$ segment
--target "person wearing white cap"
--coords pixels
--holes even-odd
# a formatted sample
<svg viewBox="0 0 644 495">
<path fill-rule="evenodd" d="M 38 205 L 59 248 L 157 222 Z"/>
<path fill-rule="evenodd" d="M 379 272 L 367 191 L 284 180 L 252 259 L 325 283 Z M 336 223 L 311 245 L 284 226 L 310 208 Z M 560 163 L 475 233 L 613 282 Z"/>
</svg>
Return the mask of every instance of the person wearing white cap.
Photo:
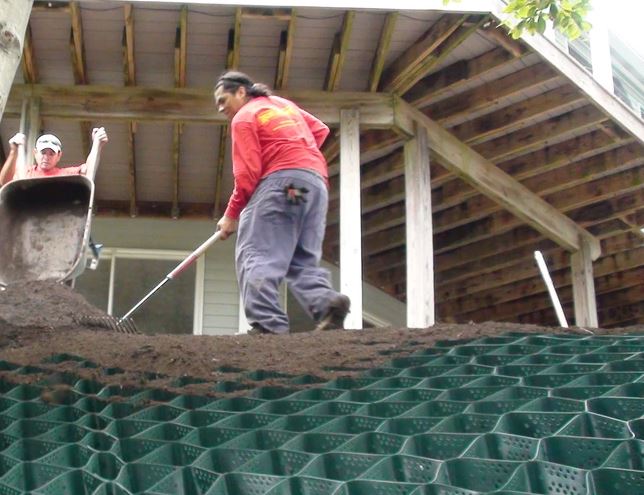
<svg viewBox="0 0 644 495">
<path fill-rule="evenodd" d="M 104 127 L 92 129 L 92 147 L 85 163 L 78 166 L 58 167 L 62 154 L 62 143 L 54 134 L 43 134 L 36 141 L 34 152 L 35 163 L 24 170 L 20 170 L 16 165 L 20 146 L 25 146 L 26 138 L 24 134 L 18 133 L 9 140 L 10 148 L 7 157 L 0 173 L 0 186 L 19 178 L 28 178 L 70 175 L 86 175 L 93 180 L 102 148 L 108 141 L 108 137 Z"/>
</svg>

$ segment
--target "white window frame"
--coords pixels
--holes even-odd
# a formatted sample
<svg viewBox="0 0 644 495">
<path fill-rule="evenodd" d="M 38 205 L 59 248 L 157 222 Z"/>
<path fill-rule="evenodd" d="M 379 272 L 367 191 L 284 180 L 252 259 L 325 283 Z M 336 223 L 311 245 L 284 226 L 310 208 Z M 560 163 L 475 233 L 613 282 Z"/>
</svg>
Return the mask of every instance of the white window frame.
<svg viewBox="0 0 644 495">
<path fill-rule="evenodd" d="M 176 260 L 178 263 L 187 257 L 192 252 L 177 250 L 159 250 L 128 248 L 110 247 L 105 247 L 101 250 L 100 257 L 101 262 L 109 262 L 110 266 L 108 285 L 107 315 L 113 315 L 114 286 L 116 266 L 118 258 L 127 259 L 166 260 Z M 203 256 L 196 260 L 196 267 L 194 293 L 193 335 L 203 335 L 204 284 L 205 274 L 205 260 Z M 141 294 L 141 299 L 147 294 Z"/>
</svg>

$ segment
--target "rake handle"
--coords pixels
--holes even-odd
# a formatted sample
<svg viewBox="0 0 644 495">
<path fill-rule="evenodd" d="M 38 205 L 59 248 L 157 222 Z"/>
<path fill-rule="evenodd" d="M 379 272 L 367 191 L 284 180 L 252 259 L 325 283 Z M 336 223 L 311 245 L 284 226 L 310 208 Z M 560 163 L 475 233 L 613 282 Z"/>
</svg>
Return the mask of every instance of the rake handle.
<svg viewBox="0 0 644 495">
<path fill-rule="evenodd" d="M 165 284 L 176 277 L 181 273 L 206 251 L 210 246 L 220 238 L 221 231 L 217 231 L 197 248 L 165 277 L 162 281 L 134 306 L 122 317 L 119 320 L 119 324 L 125 320 Z"/>
</svg>

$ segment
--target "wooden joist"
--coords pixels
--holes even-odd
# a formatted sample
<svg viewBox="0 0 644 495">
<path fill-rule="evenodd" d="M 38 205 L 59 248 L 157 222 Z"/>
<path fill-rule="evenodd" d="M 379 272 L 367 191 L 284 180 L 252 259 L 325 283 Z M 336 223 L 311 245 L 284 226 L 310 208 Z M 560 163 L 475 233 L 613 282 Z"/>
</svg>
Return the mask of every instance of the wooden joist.
<svg viewBox="0 0 644 495">
<path fill-rule="evenodd" d="M 398 12 L 391 12 L 386 14 L 379 40 L 371 67 L 368 82 L 368 90 L 374 93 L 378 89 L 384 68 L 385 61 L 389 51 L 393 34 L 398 16 Z"/>
<path fill-rule="evenodd" d="M 25 35 L 23 52 L 22 57 L 22 67 L 23 77 L 26 83 L 33 84 L 38 82 L 38 73 L 33 43 L 33 38 L 30 24 L 27 24 Z"/>
<path fill-rule="evenodd" d="M 424 109 L 422 112 L 445 127 L 450 127 L 470 119 L 480 113 L 485 113 L 485 110 L 497 108 L 526 91 L 543 86 L 546 83 L 551 83 L 560 79 L 559 75 L 545 63 L 537 63 L 496 80 L 489 82 L 440 101 Z"/>
<path fill-rule="evenodd" d="M 134 10 L 131 4 L 126 4 L 124 7 L 124 25 L 122 39 L 123 62 L 124 82 L 126 86 L 136 86 L 136 80 L 135 48 L 134 39 Z M 136 122 L 130 120 L 127 124 L 127 136 L 128 176 L 129 198 L 129 211 L 130 217 L 136 217 L 138 213 L 137 207 L 136 150 Z"/>
<path fill-rule="evenodd" d="M 174 65 L 175 87 L 182 88 L 186 86 L 187 46 L 188 12 L 187 6 L 183 6 L 180 12 L 179 21 L 175 33 Z M 171 215 L 174 219 L 178 218 L 180 214 L 179 205 L 180 183 L 180 175 L 181 137 L 183 130 L 183 123 L 179 122 L 175 122 L 173 127 L 172 158 L 173 167 L 172 172 L 172 206 Z"/>
<path fill-rule="evenodd" d="M 291 62 L 294 45 L 294 40 L 296 24 L 296 18 L 295 9 L 292 9 L 288 20 L 287 29 L 282 31 L 280 35 L 280 41 L 278 59 L 278 63 L 274 85 L 274 89 L 278 90 L 285 89 L 287 85 Z"/>
<path fill-rule="evenodd" d="M 465 85 L 478 78 L 515 63 L 517 59 L 502 48 L 495 48 L 469 60 L 461 60 L 425 77 L 416 83 L 404 96 L 405 100 L 416 107 L 421 109 L 444 98 L 448 92 L 459 92 Z"/>
<path fill-rule="evenodd" d="M 414 71 L 453 33 L 467 20 L 467 15 L 455 15 L 445 14 L 433 25 L 413 44 L 385 70 L 381 84 L 382 91 L 388 92 L 401 93 L 408 89 L 416 81 L 410 81 L 410 77 L 413 78 Z"/>
<path fill-rule="evenodd" d="M 338 89 L 347 53 L 355 15 L 355 11 L 347 11 L 344 15 L 341 30 L 335 34 L 330 53 L 325 80 L 324 87 L 326 91 L 335 91 Z"/>
</svg>

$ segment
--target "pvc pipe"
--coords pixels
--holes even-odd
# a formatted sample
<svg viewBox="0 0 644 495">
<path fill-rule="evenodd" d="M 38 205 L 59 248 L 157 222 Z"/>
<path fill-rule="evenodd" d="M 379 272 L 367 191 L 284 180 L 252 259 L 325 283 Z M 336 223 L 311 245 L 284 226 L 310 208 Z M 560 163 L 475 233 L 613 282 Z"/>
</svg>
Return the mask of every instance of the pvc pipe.
<svg viewBox="0 0 644 495">
<path fill-rule="evenodd" d="M 535 251 L 534 254 L 536 260 L 542 276 L 546 285 L 551 299 L 554 306 L 559 323 L 561 327 L 568 328 L 568 324 L 553 283 L 547 268 L 544 257 L 540 251 Z"/>
</svg>

